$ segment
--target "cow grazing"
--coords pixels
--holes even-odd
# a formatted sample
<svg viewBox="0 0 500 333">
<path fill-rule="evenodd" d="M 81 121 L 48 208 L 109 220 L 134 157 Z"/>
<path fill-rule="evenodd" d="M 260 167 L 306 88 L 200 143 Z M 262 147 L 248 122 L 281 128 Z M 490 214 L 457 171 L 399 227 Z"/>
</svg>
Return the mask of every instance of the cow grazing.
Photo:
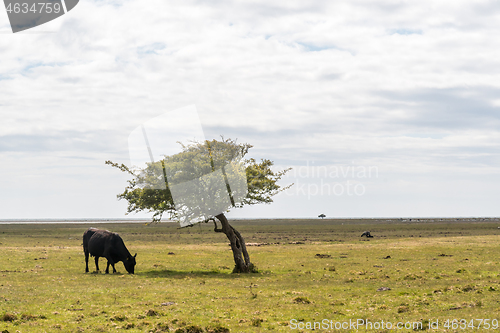
<svg viewBox="0 0 500 333">
<path fill-rule="evenodd" d="M 118 234 L 105 230 L 101 230 L 94 228 L 90 228 L 84 232 L 83 239 L 83 247 L 85 255 L 86 267 L 86 272 L 89 272 L 88 265 L 89 255 L 95 257 L 96 270 L 99 271 L 98 261 L 100 257 L 105 257 L 107 260 L 107 267 L 105 273 L 109 274 L 109 266 L 111 265 L 113 269 L 113 273 L 116 273 L 115 263 L 122 261 L 128 273 L 134 274 L 134 268 L 136 264 L 136 255 L 132 256 L 125 246 L 124 242 Z"/>
<path fill-rule="evenodd" d="M 373 237 L 370 232 L 371 231 L 365 231 L 365 233 L 364 231 L 360 237 L 366 236 L 368 238 L 373 238 Z"/>
</svg>

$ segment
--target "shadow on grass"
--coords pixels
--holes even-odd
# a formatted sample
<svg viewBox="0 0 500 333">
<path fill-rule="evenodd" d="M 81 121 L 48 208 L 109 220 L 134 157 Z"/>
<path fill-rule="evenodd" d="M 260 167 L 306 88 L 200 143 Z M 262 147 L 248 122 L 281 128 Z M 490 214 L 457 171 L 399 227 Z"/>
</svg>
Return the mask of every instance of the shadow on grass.
<svg viewBox="0 0 500 333">
<path fill-rule="evenodd" d="M 148 271 L 136 272 L 136 275 L 141 276 L 152 278 L 169 278 L 182 279 L 187 277 L 198 278 L 218 278 L 235 279 L 245 277 L 263 276 L 267 272 L 249 273 L 244 274 L 240 273 L 234 274 L 229 271 L 209 270 L 192 270 L 188 271 L 174 270 L 150 270 Z"/>
</svg>

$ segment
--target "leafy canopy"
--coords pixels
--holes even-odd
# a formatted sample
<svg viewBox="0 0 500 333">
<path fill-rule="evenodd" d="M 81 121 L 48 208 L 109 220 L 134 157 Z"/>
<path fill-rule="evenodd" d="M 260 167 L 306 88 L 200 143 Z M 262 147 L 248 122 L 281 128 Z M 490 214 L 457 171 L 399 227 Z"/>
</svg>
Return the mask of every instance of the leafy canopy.
<svg viewBox="0 0 500 333">
<path fill-rule="evenodd" d="M 180 221 L 182 226 L 208 220 L 209 218 L 232 208 L 261 203 L 271 204 L 273 196 L 293 185 L 282 187 L 277 183 L 289 169 L 278 171 L 272 171 L 273 161 L 264 158 L 259 162 L 252 158 L 243 159 L 252 146 L 248 144 L 238 143 L 234 140 L 221 138 L 220 142 L 216 140 L 186 144 L 181 144 L 181 152 L 171 156 L 166 156 L 160 161 L 148 163 L 144 169 L 132 169 L 123 164 L 107 161 L 105 163 L 128 173 L 132 176 L 123 192 L 116 197 L 128 201 L 127 214 L 134 212 L 145 211 L 154 213 L 153 218 L 154 222 L 160 221 L 164 213 L 169 213 L 170 219 Z"/>
</svg>

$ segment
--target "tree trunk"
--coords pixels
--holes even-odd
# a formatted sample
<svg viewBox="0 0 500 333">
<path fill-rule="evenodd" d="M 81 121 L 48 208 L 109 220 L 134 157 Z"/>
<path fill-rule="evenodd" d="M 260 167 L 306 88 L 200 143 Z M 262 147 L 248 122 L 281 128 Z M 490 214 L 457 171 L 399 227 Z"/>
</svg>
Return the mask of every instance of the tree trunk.
<svg viewBox="0 0 500 333">
<path fill-rule="evenodd" d="M 221 229 L 217 229 L 217 225 L 214 230 L 217 232 L 223 232 L 227 237 L 229 239 L 235 263 L 235 267 L 232 273 L 244 273 L 255 272 L 256 270 L 254 266 L 251 262 L 246 248 L 245 242 L 243 238 L 239 232 L 230 225 L 227 219 L 223 213 L 215 216 L 221 223 Z"/>
</svg>

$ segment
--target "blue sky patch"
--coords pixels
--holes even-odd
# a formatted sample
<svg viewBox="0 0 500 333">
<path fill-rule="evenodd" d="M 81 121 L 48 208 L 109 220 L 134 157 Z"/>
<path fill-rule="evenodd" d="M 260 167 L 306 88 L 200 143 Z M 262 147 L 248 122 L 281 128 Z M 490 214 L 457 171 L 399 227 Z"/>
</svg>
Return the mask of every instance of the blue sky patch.
<svg viewBox="0 0 500 333">
<path fill-rule="evenodd" d="M 137 54 L 140 56 L 144 56 L 148 55 L 153 54 L 157 55 L 158 53 L 156 52 L 166 48 L 166 45 L 163 43 L 154 43 L 152 44 L 151 44 L 143 46 L 137 48 Z"/>
<path fill-rule="evenodd" d="M 398 29 L 394 29 L 390 31 L 391 36 L 392 35 L 396 34 L 403 35 L 409 35 L 416 34 L 421 35 L 424 33 L 419 29 L 412 29 L 400 28 Z"/>
<path fill-rule="evenodd" d="M 311 52 L 319 52 L 325 50 L 332 49 L 336 49 L 340 50 L 340 48 L 333 46 L 321 46 L 310 44 L 299 42 L 297 44 L 302 46 L 306 51 Z"/>
</svg>

